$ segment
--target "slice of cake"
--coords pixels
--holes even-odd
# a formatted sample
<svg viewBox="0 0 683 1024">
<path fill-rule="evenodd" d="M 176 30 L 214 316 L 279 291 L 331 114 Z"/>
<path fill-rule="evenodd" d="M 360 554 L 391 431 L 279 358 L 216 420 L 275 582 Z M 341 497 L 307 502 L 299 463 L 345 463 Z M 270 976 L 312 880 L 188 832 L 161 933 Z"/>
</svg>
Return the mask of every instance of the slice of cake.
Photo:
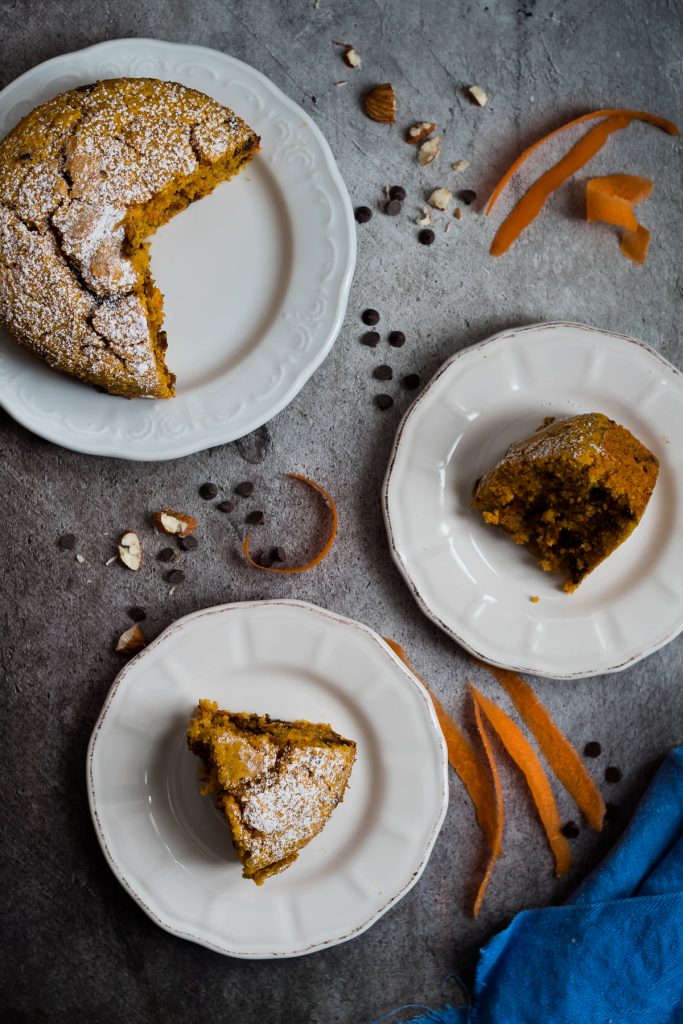
<svg viewBox="0 0 683 1024">
<path fill-rule="evenodd" d="M 16 340 L 53 367 L 117 396 L 165 398 L 173 396 L 175 377 L 165 364 L 166 336 L 163 329 L 162 297 L 151 276 L 147 239 L 170 218 L 238 172 L 259 149 L 259 137 L 237 115 L 208 96 L 177 83 L 144 78 L 103 80 L 59 95 L 32 111 L 0 142 L 0 322 Z"/>
<path fill-rule="evenodd" d="M 642 517 L 656 482 L 659 464 L 657 458 L 625 428 L 600 413 L 590 413 L 549 423 L 527 438 L 511 445 L 502 460 L 474 484 L 473 507 L 482 511 L 484 521 L 505 531 L 518 544 L 527 545 L 537 558 L 542 569 L 565 576 L 564 590 L 570 592 L 629 536 Z"/>
<path fill-rule="evenodd" d="M 200 700 L 188 730 L 188 747 L 202 760 L 203 795 L 213 794 L 217 805 L 225 814 L 231 829 L 233 844 L 243 864 L 243 875 L 260 885 L 269 877 L 284 870 L 297 859 L 299 851 L 322 830 L 335 807 L 343 798 L 356 755 L 356 744 L 333 731 L 329 725 L 273 720 L 268 716 L 219 710 L 215 702 Z"/>
</svg>

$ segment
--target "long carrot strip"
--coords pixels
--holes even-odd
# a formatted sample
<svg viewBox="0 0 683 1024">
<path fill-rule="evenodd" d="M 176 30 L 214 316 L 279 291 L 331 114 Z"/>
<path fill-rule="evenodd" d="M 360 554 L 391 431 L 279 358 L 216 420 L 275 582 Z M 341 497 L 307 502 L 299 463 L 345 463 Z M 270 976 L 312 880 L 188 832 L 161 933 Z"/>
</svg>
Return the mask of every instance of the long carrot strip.
<svg viewBox="0 0 683 1024">
<path fill-rule="evenodd" d="M 291 567 L 276 567 L 261 565 L 250 556 L 250 533 L 245 534 L 243 544 L 243 552 L 248 562 L 257 569 L 273 573 L 287 574 L 305 572 L 319 564 L 327 555 L 332 547 L 336 536 L 338 525 L 338 512 L 334 501 L 329 493 L 314 481 L 300 474 L 291 473 L 287 474 L 290 478 L 304 483 L 323 496 L 332 514 L 332 524 L 330 534 L 325 544 L 318 554 L 310 561 L 304 565 Z"/>
<path fill-rule="evenodd" d="M 593 119 L 618 116 L 625 116 L 632 120 L 639 120 L 653 125 L 672 135 L 679 136 L 680 132 L 677 126 L 672 122 L 658 116 L 641 111 L 610 108 L 587 113 L 564 124 L 539 139 L 530 146 L 515 160 L 502 177 L 495 188 L 487 204 L 486 213 L 490 214 L 498 198 L 512 177 L 530 155 L 545 143 L 565 130 Z"/>
<path fill-rule="evenodd" d="M 474 704 L 475 721 L 480 738 L 485 751 L 491 776 L 495 801 L 493 805 L 495 816 L 495 831 L 490 846 L 490 856 L 484 876 L 476 894 L 473 909 L 473 918 L 477 918 L 496 862 L 502 851 L 502 843 L 504 823 L 504 812 L 502 792 L 497 765 L 491 744 L 486 731 L 479 706 L 475 699 Z"/>
<path fill-rule="evenodd" d="M 495 796 L 489 774 L 474 747 L 454 720 L 448 713 L 425 681 L 415 670 L 402 647 L 388 637 L 384 637 L 385 641 L 424 685 L 431 699 L 446 742 L 449 763 L 463 783 L 473 804 L 478 822 L 489 844 L 493 848 L 497 831 L 495 807 Z"/>
<path fill-rule="evenodd" d="M 601 794 L 580 756 L 571 742 L 563 733 L 532 689 L 519 674 L 509 670 L 486 664 L 477 660 L 478 664 L 497 680 L 508 694 L 521 718 L 534 736 L 543 755 L 558 779 L 572 797 L 592 827 L 601 831 L 605 812 L 605 804 Z"/>
<path fill-rule="evenodd" d="M 628 231 L 623 234 L 620 245 L 622 254 L 628 259 L 641 266 L 646 261 L 650 240 L 650 231 L 642 225 L 639 224 L 635 232 Z"/>
<path fill-rule="evenodd" d="M 567 873 L 571 865 L 571 854 L 568 842 L 560 830 L 561 824 L 557 807 L 553 793 L 544 770 L 535 752 L 518 727 L 498 706 L 472 687 L 475 706 L 479 707 L 498 736 L 512 759 L 523 774 L 525 778 L 555 859 L 555 874 L 559 877 Z"/>
<path fill-rule="evenodd" d="M 562 159 L 535 181 L 498 228 L 490 248 L 491 255 L 498 256 L 503 254 L 539 213 L 550 195 L 597 154 L 612 133 L 624 129 L 630 122 L 630 118 L 623 116 L 608 118 L 589 130 Z"/>
</svg>

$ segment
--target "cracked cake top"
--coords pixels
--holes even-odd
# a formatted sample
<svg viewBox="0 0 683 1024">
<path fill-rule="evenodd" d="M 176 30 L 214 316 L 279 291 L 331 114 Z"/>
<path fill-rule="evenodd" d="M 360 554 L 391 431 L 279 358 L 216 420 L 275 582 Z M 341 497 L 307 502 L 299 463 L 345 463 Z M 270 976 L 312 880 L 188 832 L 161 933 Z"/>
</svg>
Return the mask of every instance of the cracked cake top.
<svg viewBox="0 0 683 1024">
<path fill-rule="evenodd" d="M 0 318 L 14 338 L 56 368 L 126 397 L 167 397 L 173 393 L 173 377 L 164 363 L 165 336 L 161 330 L 161 295 L 152 283 L 143 239 L 174 214 L 230 176 L 258 149 L 258 138 L 236 114 L 205 95 L 180 84 L 149 79 L 116 79 L 103 81 L 59 95 L 28 114 L 0 144 Z"/>
</svg>

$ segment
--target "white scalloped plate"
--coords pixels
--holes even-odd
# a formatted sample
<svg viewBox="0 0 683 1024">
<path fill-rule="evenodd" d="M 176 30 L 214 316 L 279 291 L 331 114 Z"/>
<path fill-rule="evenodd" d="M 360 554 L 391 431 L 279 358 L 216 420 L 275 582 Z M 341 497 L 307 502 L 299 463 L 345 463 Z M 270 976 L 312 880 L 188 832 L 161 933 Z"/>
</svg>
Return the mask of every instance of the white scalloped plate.
<svg viewBox="0 0 683 1024">
<path fill-rule="evenodd" d="M 365 626 L 302 602 L 270 601 L 218 606 L 181 618 L 124 668 L 114 683 L 92 734 L 87 757 L 87 781 L 91 813 L 102 849 L 117 878 L 151 918 L 169 932 L 230 956 L 254 959 L 302 955 L 350 939 L 365 930 L 407 893 L 423 872 L 447 809 L 448 789 L 445 745 L 427 691 L 379 636 Z M 357 758 L 344 800 L 291 867 L 259 887 L 242 877 L 225 820 L 199 791 L 198 759 L 187 750 L 185 731 L 198 698 L 215 699 L 222 708 L 325 722 L 357 743 Z"/>
<path fill-rule="evenodd" d="M 203 91 L 236 110 L 262 138 L 262 151 L 242 173 L 175 218 L 157 233 L 151 246 L 153 273 L 165 297 L 165 326 L 169 337 L 168 364 L 177 375 L 177 395 L 173 400 L 153 401 L 115 399 L 47 368 L 0 331 L 0 403 L 20 423 L 45 438 L 78 451 L 141 460 L 171 459 L 236 439 L 257 428 L 285 408 L 329 352 L 341 326 L 355 263 L 355 227 L 349 197 L 326 140 L 307 114 L 259 72 L 234 58 L 206 48 L 142 39 L 110 41 L 47 61 L 24 74 L 0 92 L 0 138 L 31 109 L 58 93 L 101 78 L 125 76 L 171 79 Z"/>
<path fill-rule="evenodd" d="M 548 677 L 569 678 L 618 671 L 666 644 L 683 629 L 683 532 L 680 527 L 683 492 L 683 375 L 657 353 L 639 341 L 576 324 L 549 322 L 504 332 L 458 353 L 445 363 L 406 414 L 400 426 L 384 484 L 383 507 L 392 554 L 422 610 L 461 645 L 487 662 Z M 660 460 L 660 474 L 646 512 L 634 533 L 569 596 L 561 591 L 557 576 L 542 572 L 526 551 L 489 526 L 471 507 L 472 484 L 501 457 L 512 442 L 530 434 L 547 415 L 563 416 L 602 411 L 631 430 Z"/>
</svg>

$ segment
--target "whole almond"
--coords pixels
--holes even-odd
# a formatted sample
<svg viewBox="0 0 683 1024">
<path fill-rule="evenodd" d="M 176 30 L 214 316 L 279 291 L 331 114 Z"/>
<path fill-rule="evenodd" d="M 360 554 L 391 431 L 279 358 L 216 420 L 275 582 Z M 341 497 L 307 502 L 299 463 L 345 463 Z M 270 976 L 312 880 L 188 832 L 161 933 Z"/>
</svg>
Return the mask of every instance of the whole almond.
<svg viewBox="0 0 683 1024">
<path fill-rule="evenodd" d="M 366 94 L 363 101 L 366 112 L 370 118 L 377 122 L 387 124 L 395 122 L 397 107 L 395 92 L 390 83 L 385 83 L 376 86 Z"/>
</svg>

